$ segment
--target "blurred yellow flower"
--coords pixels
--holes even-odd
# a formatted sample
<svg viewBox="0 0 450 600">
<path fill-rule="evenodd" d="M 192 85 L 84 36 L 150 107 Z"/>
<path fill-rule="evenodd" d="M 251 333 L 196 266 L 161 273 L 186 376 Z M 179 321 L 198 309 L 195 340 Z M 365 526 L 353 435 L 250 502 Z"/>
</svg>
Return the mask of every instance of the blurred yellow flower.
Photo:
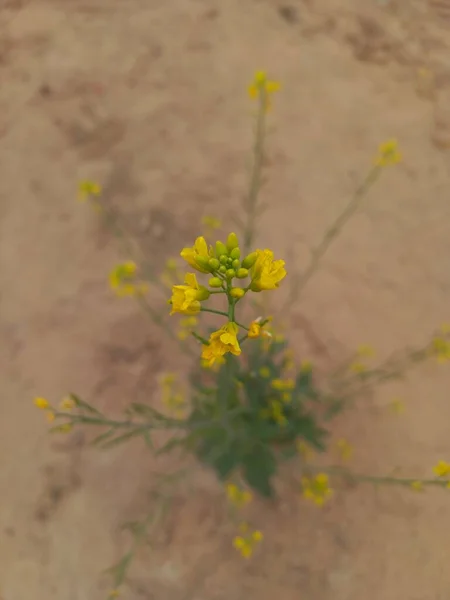
<svg viewBox="0 0 450 600">
<path fill-rule="evenodd" d="M 323 473 L 318 473 L 315 477 L 311 478 L 306 476 L 302 477 L 302 482 L 303 496 L 304 498 L 313 502 L 318 506 L 322 506 L 333 495 L 333 491 L 329 486 L 329 479 L 327 474 Z"/>
<path fill-rule="evenodd" d="M 275 379 L 271 381 L 271 387 L 276 390 L 281 391 L 286 391 L 293 390 L 295 387 L 295 381 L 292 379 Z"/>
<path fill-rule="evenodd" d="M 286 275 L 285 264 L 285 260 L 274 260 L 274 255 L 272 251 L 267 249 L 263 250 L 256 250 L 257 256 L 256 261 L 251 270 L 252 279 L 250 287 L 252 291 L 259 292 L 265 290 L 272 290 L 278 288 L 281 281 Z"/>
<path fill-rule="evenodd" d="M 267 80 L 267 75 L 265 71 L 257 71 L 252 82 L 248 87 L 248 91 L 250 98 L 255 99 L 259 98 L 263 103 L 264 109 L 267 110 L 270 108 L 270 95 L 280 90 L 281 86 L 279 82 Z"/>
<path fill-rule="evenodd" d="M 74 408 L 75 404 L 72 398 L 68 397 L 67 397 L 63 399 L 60 404 L 61 409 L 70 410 L 71 410 Z"/>
<path fill-rule="evenodd" d="M 42 397 L 36 397 L 34 400 L 34 405 L 38 408 L 44 410 L 49 408 L 50 406 L 49 401 Z"/>
<path fill-rule="evenodd" d="M 259 373 L 261 377 L 265 378 L 269 378 L 271 374 L 271 372 L 269 368 L 267 367 L 262 367 L 259 369 Z"/>
<path fill-rule="evenodd" d="M 406 409 L 405 406 L 404 402 L 401 400 L 396 398 L 392 400 L 390 404 L 390 408 L 394 413 L 399 415 L 404 413 Z"/>
<path fill-rule="evenodd" d="M 101 193 L 101 186 L 97 183 L 90 181 L 86 180 L 79 183 L 78 190 L 78 199 L 83 202 L 87 200 L 90 196 L 99 196 Z"/>
<path fill-rule="evenodd" d="M 338 450 L 339 450 L 340 457 L 343 461 L 348 460 L 352 457 L 353 453 L 353 447 L 346 439 L 342 438 L 337 441 L 336 445 Z"/>
<path fill-rule="evenodd" d="M 237 325 L 233 322 L 229 322 L 217 331 L 212 333 L 208 345 L 204 345 L 201 357 L 207 361 L 210 366 L 220 357 L 229 352 L 232 354 L 237 356 L 241 354 L 241 349 L 238 342 L 237 335 L 239 330 Z"/>
<path fill-rule="evenodd" d="M 433 467 L 433 471 L 437 477 L 444 477 L 450 474 L 450 464 L 443 460 L 440 460 L 437 465 Z"/>
<path fill-rule="evenodd" d="M 228 499 L 235 507 L 241 508 L 248 504 L 252 499 L 252 494 L 250 491 L 239 488 L 236 484 L 232 483 L 228 483 L 226 486 L 226 490 Z"/>
<path fill-rule="evenodd" d="M 109 283 L 112 290 L 115 291 L 118 296 L 131 296 L 143 294 L 148 291 L 148 285 L 145 283 L 135 281 L 135 278 L 137 270 L 137 265 L 132 261 L 127 261 L 114 267 L 109 275 Z"/>
<path fill-rule="evenodd" d="M 436 356 L 438 363 L 442 363 L 446 362 L 450 360 L 450 342 L 442 338 L 435 338 L 432 343 L 432 353 Z"/>
<path fill-rule="evenodd" d="M 422 482 L 418 480 L 416 481 L 411 482 L 410 487 L 415 491 L 423 491 L 424 487 Z"/>
<path fill-rule="evenodd" d="M 363 363 L 356 361 L 350 365 L 350 371 L 356 374 L 361 374 L 366 372 L 367 371 L 367 367 Z"/>
<path fill-rule="evenodd" d="M 394 165 L 398 163 L 402 160 L 402 156 L 398 149 L 398 143 L 396 139 L 391 139 L 379 145 L 378 154 L 375 160 L 375 164 L 380 167 Z"/>
<path fill-rule="evenodd" d="M 362 357 L 366 357 L 369 358 L 374 356 L 375 355 L 375 351 L 373 347 L 369 345 L 364 344 L 359 346 L 357 350 L 357 354 Z"/>
<path fill-rule="evenodd" d="M 261 327 L 259 323 L 255 321 L 253 321 L 250 325 L 248 333 L 248 337 L 254 339 L 252 338 L 256 338 L 260 337 L 261 333 Z"/>
</svg>

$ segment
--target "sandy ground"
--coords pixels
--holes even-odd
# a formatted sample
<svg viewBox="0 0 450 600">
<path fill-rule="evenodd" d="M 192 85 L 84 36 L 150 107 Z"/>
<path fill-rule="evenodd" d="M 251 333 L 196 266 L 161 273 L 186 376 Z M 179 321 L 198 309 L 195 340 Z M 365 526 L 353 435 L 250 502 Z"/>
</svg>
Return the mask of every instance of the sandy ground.
<svg viewBox="0 0 450 600">
<path fill-rule="evenodd" d="M 106 287 L 106 274 L 121 254 L 89 210 L 74 201 L 77 180 L 88 177 L 103 182 L 106 198 L 135 223 L 136 234 L 156 261 L 172 255 L 197 235 L 201 215 L 216 214 L 230 227 L 245 190 L 252 110 L 244 89 L 254 70 L 264 68 L 284 85 L 272 114 L 264 198 L 270 206 L 261 223 L 258 239 L 281 256 L 293 255 L 289 269 L 303 268 L 310 248 L 356 187 L 379 141 L 394 136 L 401 140 L 404 164 L 387 172 L 329 255 L 319 276 L 311 283 L 298 306 L 292 306 L 293 340 L 301 355 L 330 364 L 362 342 L 374 344 L 382 357 L 391 350 L 425 342 L 434 326 L 450 319 L 450 205 L 450 78 L 449 1 L 376 2 L 372 0 L 291 0 L 174 0 L 2 0 L 0 8 L 0 352 L 1 402 L 0 439 L 0 596 L 2 600 L 102 600 L 110 583 L 101 573 L 126 550 L 129 538 L 118 530 L 121 523 L 144 515 L 154 505 L 155 473 L 173 469 L 172 459 L 159 463 L 138 443 L 103 454 L 87 448 L 82 435 L 51 440 L 31 400 L 38 394 L 57 400 L 70 390 L 113 411 L 145 391 L 151 401 L 159 372 L 179 366 L 172 349 L 131 301 L 115 299 Z M 265 533 L 265 543 L 253 561 L 244 564 L 229 546 L 233 534 L 222 493 L 212 477 L 199 471 L 188 486 L 178 487 L 168 514 L 151 535 L 152 543 L 137 556 L 124 597 L 130 600 L 271 600 L 447 600 L 450 596 L 448 560 L 449 496 L 437 491 L 424 495 L 366 487 L 341 492 L 323 511 L 305 505 L 290 489 L 274 504 L 256 503 L 255 518 Z M 436 460 L 449 457 L 449 369 L 427 364 L 406 381 L 386 389 L 341 422 L 338 434 L 346 434 L 356 447 L 355 467 L 382 474 L 402 464 L 404 472 L 427 476 Z M 408 411 L 396 418 L 386 409 L 393 395 L 404 397 Z"/>
</svg>

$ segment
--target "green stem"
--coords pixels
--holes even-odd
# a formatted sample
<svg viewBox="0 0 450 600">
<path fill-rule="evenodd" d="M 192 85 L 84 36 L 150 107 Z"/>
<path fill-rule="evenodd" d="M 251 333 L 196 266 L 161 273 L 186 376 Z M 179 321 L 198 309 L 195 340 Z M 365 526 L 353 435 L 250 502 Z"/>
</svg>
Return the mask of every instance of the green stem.
<svg viewBox="0 0 450 600">
<path fill-rule="evenodd" d="M 259 95 L 259 102 L 253 152 L 253 163 L 248 196 L 245 204 L 247 220 L 244 232 L 244 241 L 243 250 L 245 256 L 248 253 L 253 241 L 257 213 L 258 197 L 261 185 L 261 173 L 264 154 L 265 124 L 265 118 L 267 98 L 263 89 Z"/>
<path fill-rule="evenodd" d="M 214 309 L 212 309 L 201 307 L 201 312 L 207 312 L 220 315 L 229 318 L 230 316 L 229 312 L 221 311 Z M 238 322 L 234 320 L 233 322 L 234 322 L 241 328 L 248 330 L 249 328 Z"/>
<path fill-rule="evenodd" d="M 294 281 L 289 295 L 282 310 L 288 310 L 298 298 L 306 285 L 317 270 L 330 245 L 339 234 L 344 226 L 357 210 L 361 202 L 370 188 L 376 181 L 381 173 L 382 167 L 376 165 L 370 171 L 361 185 L 358 187 L 353 196 L 345 208 L 326 231 L 317 247 L 313 249 L 311 259 L 309 264 L 305 271 Z"/>
<path fill-rule="evenodd" d="M 447 480 L 435 478 L 431 479 L 409 478 L 389 476 L 376 476 L 354 473 L 343 467 L 337 466 L 331 466 L 322 469 L 318 467 L 317 470 L 322 470 L 331 474 L 340 475 L 354 481 L 358 481 L 374 483 L 396 484 L 410 487 L 414 482 L 419 482 L 425 486 L 428 485 L 447 487 L 449 482 Z"/>
</svg>

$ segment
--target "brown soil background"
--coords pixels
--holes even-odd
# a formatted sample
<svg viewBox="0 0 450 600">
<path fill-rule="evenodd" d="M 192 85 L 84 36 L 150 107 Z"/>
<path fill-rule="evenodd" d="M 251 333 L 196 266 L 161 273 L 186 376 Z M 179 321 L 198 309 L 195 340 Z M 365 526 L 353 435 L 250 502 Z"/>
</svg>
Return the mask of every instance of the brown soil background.
<svg viewBox="0 0 450 600">
<path fill-rule="evenodd" d="M 304 266 L 311 247 L 356 187 L 378 143 L 391 136 L 400 139 L 405 162 L 385 174 L 328 256 L 321 271 L 292 310 L 292 338 L 300 354 L 327 365 L 364 342 L 374 344 L 382 357 L 393 349 L 425 342 L 435 326 L 450 319 L 449 151 L 450 145 L 450 7 L 449 1 L 297 0 L 173 0 L 2 0 L 0 8 L 0 344 L 1 409 L 0 432 L 0 597 L 4 600 L 103 600 L 110 583 L 101 573 L 125 551 L 130 539 L 118 529 L 122 522 L 142 516 L 151 508 L 156 473 L 174 468 L 174 459 L 155 462 L 140 442 L 103 454 L 88 448 L 82 435 L 50 440 L 40 414 L 31 404 L 36 394 L 57 400 L 70 390 L 112 411 L 143 392 L 152 400 L 158 374 L 179 364 L 168 346 L 131 301 L 115 299 L 106 286 L 106 274 L 120 256 L 115 245 L 90 211 L 73 200 L 78 180 L 88 177 L 102 182 L 106 197 L 131 218 L 146 251 L 162 261 L 198 235 L 201 215 L 216 214 L 230 227 L 246 187 L 252 108 L 244 90 L 254 70 L 264 68 L 284 85 L 272 112 L 264 199 L 270 206 L 261 223 L 258 241 L 291 259 L 290 272 Z M 243 562 L 229 545 L 234 530 L 226 514 L 223 493 L 210 475 L 197 471 L 189 486 L 178 486 L 169 513 L 152 535 L 153 544 L 138 554 L 124 597 L 130 600 L 270 600 L 447 600 L 450 596 L 449 544 L 450 496 L 436 490 L 423 494 L 364 486 L 340 492 L 322 512 L 307 505 L 289 488 L 275 504 L 256 503 L 254 517 L 266 538 L 254 561 Z M 356 447 L 355 467 L 382 474 L 401 464 L 403 472 L 427 476 L 436 460 L 449 457 L 449 370 L 429 363 L 401 384 L 391 385 L 339 423 L 338 435 L 346 434 Z M 404 397 L 408 411 L 399 418 L 387 409 L 393 395 Z"/>
</svg>

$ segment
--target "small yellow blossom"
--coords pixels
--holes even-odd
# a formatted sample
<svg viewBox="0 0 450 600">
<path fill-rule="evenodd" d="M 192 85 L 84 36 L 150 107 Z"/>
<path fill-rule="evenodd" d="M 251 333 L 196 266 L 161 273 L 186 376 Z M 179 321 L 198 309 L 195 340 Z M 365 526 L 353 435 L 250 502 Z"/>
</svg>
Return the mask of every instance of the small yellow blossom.
<svg viewBox="0 0 450 600">
<path fill-rule="evenodd" d="M 260 337 L 261 333 L 261 327 L 259 323 L 255 321 L 253 321 L 250 325 L 248 333 L 248 337 L 254 339 L 252 338 L 256 338 Z"/>
<path fill-rule="evenodd" d="M 350 371 L 356 374 L 362 374 L 366 372 L 367 370 L 367 366 L 360 362 L 356 361 L 350 365 Z"/>
<path fill-rule="evenodd" d="M 73 424 L 71 423 L 64 423 L 59 426 L 54 430 L 55 432 L 64 433 L 69 433 L 73 428 Z"/>
<path fill-rule="evenodd" d="M 252 268 L 252 279 L 250 287 L 252 291 L 259 292 L 265 290 L 272 290 L 278 288 L 281 281 L 286 275 L 285 264 L 285 260 L 274 260 L 274 255 L 272 251 L 267 249 L 263 250 L 256 250 L 257 258 L 255 263 Z"/>
<path fill-rule="evenodd" d="M 34 403 L 37 408 L 44 410 L 49 408 L 50 406 L 49 401 L 42 397 L 37 397 L 34 399 Z"/>
<path fill-rule="evenodd" d="M 232 504 L 238 508 L 241 508 L 245 506 L 250 503 L 253 497 L 251 491 L 241 489 L 237 485 L 229 482 L 226 486 L 226 490 L 228 499 Z"/>
<path fill-rule="evenodd" d="M 398 142 L 394 138 L 383 143 L 379 147 L 378 154 L 375 160 L 375 164 L 380 167 L 394 165 L 402 161 L 402 156 L 398 149 Z"/>
<path fill-rule="evenodd" d="M 360 345 L 357 350 L 357 354 L 362 357 L 366 357 L 369 358 L 374 356 L 375 355 L 375 351 L 373 347 L 369 345 Z"/>
<path fill-rule="evenodd" d="M 74 408 L 75 404 L 72 398 L 68 397 L 67 397 L 63 399 L 60 404 L 61 409 L 70 410 L 71 410 Z"/>
<path fill-rule="evenodd" d="M 271 372 L 269 368 L 267 367 L 262 367 L 259 369 L 259 373 L 261 377 L 265 378 L 269 378 L 271 374 Z"/>
<path fill-rule="evenodd" d="M 205 238 L 201 236 L 196 239 L 193 247 L 188 247 L 183 249 L 180 254 L 183 259 L 191 266 L 197 270 L 204 273 L 210 272 L 210 268 L 208 266 L 208 262 L 211 257 L 211 253 L 208 248 Z"/>
<path fill-rule="evenodd" d="M 295 381 L 292 379 L 275 379 L 271 381 L 271 387 L 276 390 L 281 391 L 286 391 L 293 390 L 295 387 Z"/>
<path fill-rule="evenodd" d="M 302 482 L 303 496 L 304 498 L 313 502 L 318 506 L 322 506 L 332 495 L 333 491 L 329 486 L 329 482 L 328 475 L 324 473 L 319 473 L 313 478 L 305 477 L 307 476 L 302 477 Z"/>
<path fill-rule="evenodd" d="M 238 342 L 237 335 L 239 330 L 237 325 L 233 322 L 229 322 L 217 331 L 213 332 L 210 337 L 209 344 L 203 346 L 202 358 L 208 361 L 209 365 L 213 365 L 218 358 L 229 352 L 232 354 L 237 356 L 241 354 L 241 349 Z"/>
<path fill-rule="evenodd" d="M 109 281 L 111 289 L 119 296 L 132 296 L 146 293 L 148 290 L 148 285 L 140 282 L 136 283 L 135 281 L 135 277 L 137 270 L 137 265 L 132 261 L 127 261 L 116 266 L 109 274 Z"/>
<path fill-rule="evenodd" d="M 353 453 L 353 448 L 346 439 L 342 438 L 337 441 L 337 447 L 339 451 L 341 459 L 345 461 L 350 459 Z"/>
<path fill-rule="evenodd" d="M 433 471 L 437 477 L 444 477 L 450 474 L 450 464 L 442 460 L 440 460 L 437 465 L 433 467 Z"/>
<path fill-rule="evenodd" d="M 78 197 L 81 202 L 86 201 L 89 197 L 94 196 L 100 196 L 101 192 L 101 187 L 99 184 L 92 181 L 83 181 L 79 183 L 78 190 Z"/>
<path fill-rule="evenodd" d="M 424 487 L 422 482 L 418 480 L 411 482 L 410 487 L 415 491 L 423 491 Z"/>
<path fill-rule="evenodd" d="M 171 300 L 172 308 L 171 315 L 177 312 L 188 315 L 192 315 L 200 312 L 201 306 L 200 301 L 208 298 L 210 294 L 206 288 L 198 284 L 196 276 L 194 273 L 187 273 L 185 277 L 185 285 L 175 285 L 172 289 L 172 296 Z"/>
<path fill-rule="evenodd" d="M 432 353 L 436 356 L 438 363 L 442 363 L 446 362 L 450 360 L 450 342 L 442 338 L 435 338 L 432 343 Z"/>
<path fill-rule="evenodd" d="M 243 558 L 250 558 L 253 553 L 254 547 L 258 544 L 263 540 L 263 535 L 261 531 L 255 530 L 250 535 L 244 536 L 236 536 L 233 541 L 233 545 L 236 550 L 238 550 Z"/>
<path fill-rule="evenodd" d="M 270 105 L 270 95 L 280 90 L 280 83 L 268 80 L 265 71 L 257 71 L 252 82 L 248 87 L 248 91 L 250 98 L 255 99 L 259 97 L 264 104 L 264 109 L 269 111 Z"/>
</svg>

